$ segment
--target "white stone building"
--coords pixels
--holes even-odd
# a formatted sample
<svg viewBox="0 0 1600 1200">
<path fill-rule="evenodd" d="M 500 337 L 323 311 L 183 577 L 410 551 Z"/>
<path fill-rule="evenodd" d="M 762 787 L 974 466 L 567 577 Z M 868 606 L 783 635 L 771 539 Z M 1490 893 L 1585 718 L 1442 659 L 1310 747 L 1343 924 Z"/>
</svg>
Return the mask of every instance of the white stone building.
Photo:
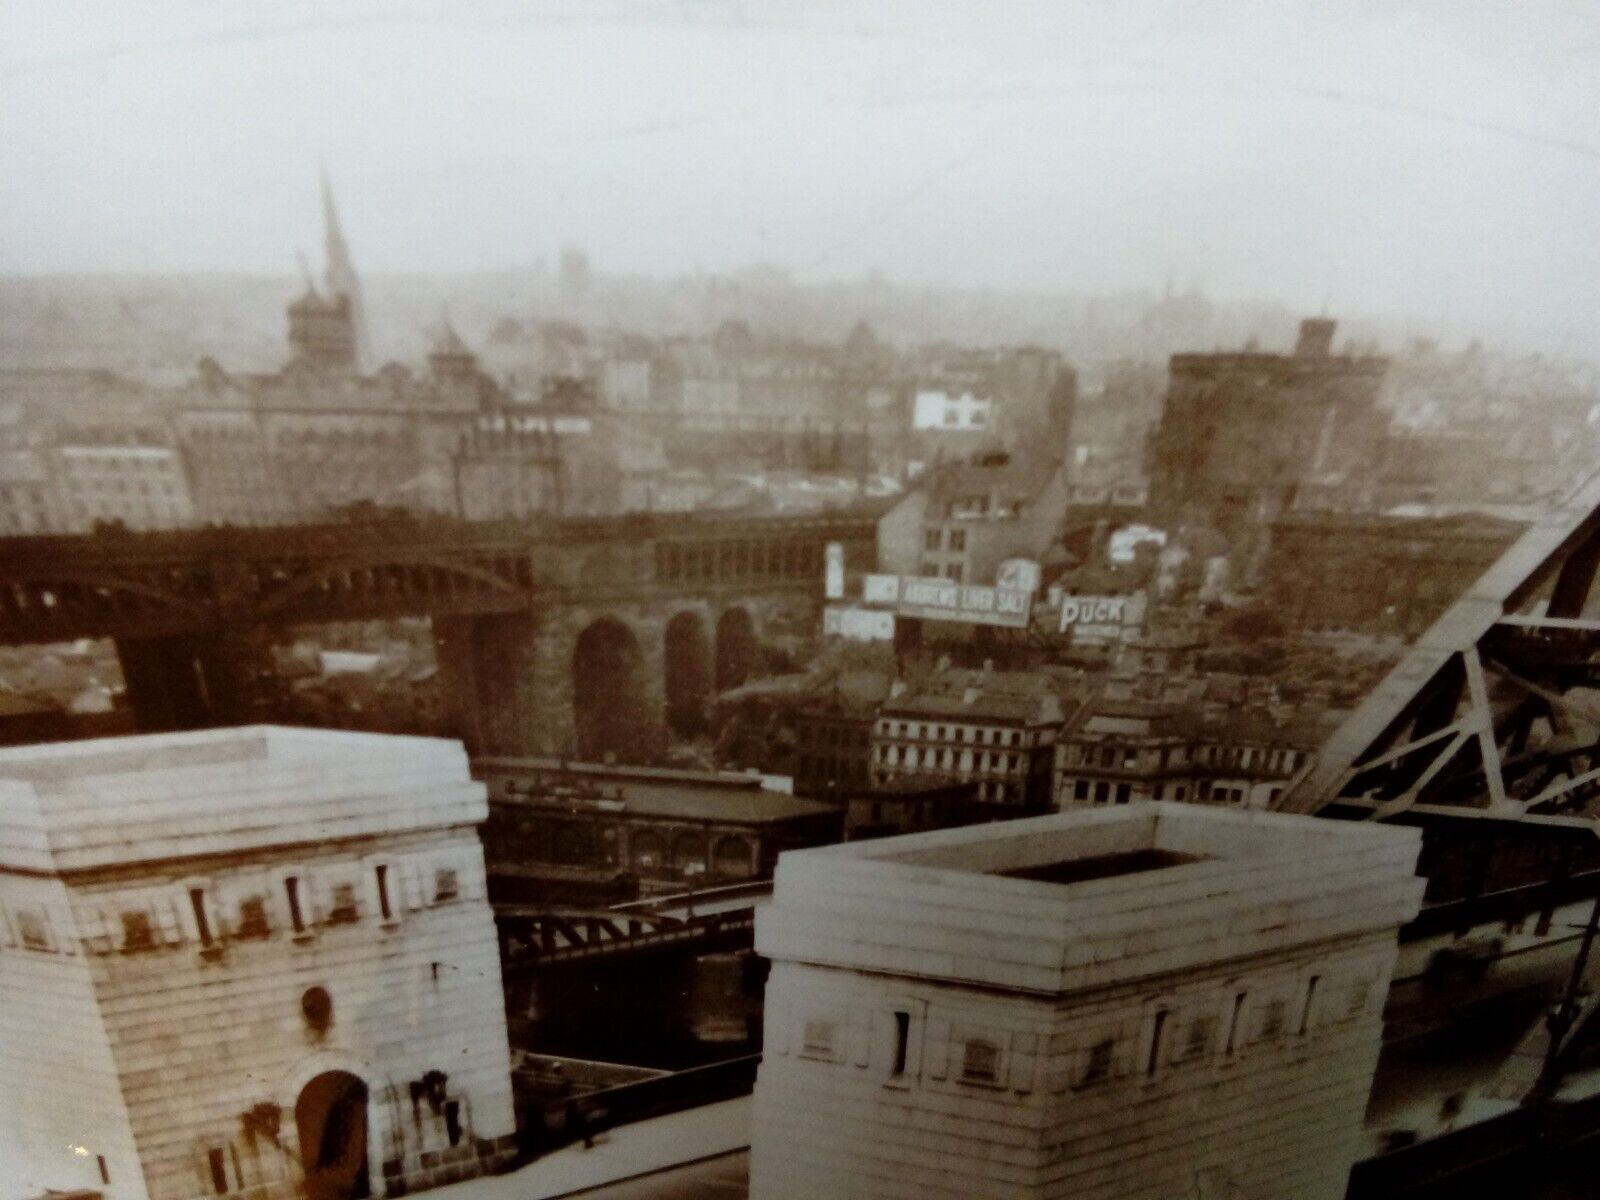
<svg viewBox="0 0 1600 1200">
<path fill-rule="evenodd" d="M 1418 911 L 1423 883 L 1412 874 L 1420 840 L 1417 831 L 1170 804 L 1142 803 L 790 853 L 779 859 L 772 902 L 758 914 L 756 948 L 770 959 L 764 1056 L 755 1092 L 751 1176 L 753 1200 L 974 1198 L 1340 1200 L 1359 1148 L 1399 925 Z"/>
<path fill-rule="evenodd" d="M 183 1200 L 216 1196 L 326 1200 L 398 1194 L 492 1170 L 512 1157 L 514 1126 L 498 948 L 476 827 L 486 816 L 485 796 L 458 744 L 430 739 L 256 727 L 19 748 L 0 751 L 0 1197 L 10 1200 L 51 1189 L 96 1188 L 112 1200 Z"/>
</svg>

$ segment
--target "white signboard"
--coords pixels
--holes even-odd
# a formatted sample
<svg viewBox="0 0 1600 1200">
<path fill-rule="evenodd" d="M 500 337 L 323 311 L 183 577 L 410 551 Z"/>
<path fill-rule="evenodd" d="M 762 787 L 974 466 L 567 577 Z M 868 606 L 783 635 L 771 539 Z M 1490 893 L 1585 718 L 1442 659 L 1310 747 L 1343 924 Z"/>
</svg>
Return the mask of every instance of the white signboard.
<svg viewBox="0 0 1600 1200">
<path fill-rule="evenodd" d="M 1127 596 L 1072 596 L 1062 596 L 1060 632 L 1073 631 L 1074 641 L 1114 640 L 1121 635 Z"/>
<path fill-rule="evenodd" d="M 1029 592 L 960 584 L 952 581 L 929 578 L 906 578 L 901 581 L 900 615 L 908 617 L 1014 627 L 1027 627 L 1033 595 Z"/>
<path fill-rule="evenodd" d="M 1136 558 L 1138 545 L 1149 543 L 1159 546 L 1166 546 L 1167 536 L 1164 531 L 1142 524 L 1136 524 L 1125 527 L 1114 532 L 1109 539 L 1108 557 L 1111 562 L 1124 564 L 1133 562 Z"/>
<path fill-rule="evenodd" d="M 996 584 L 998 588 L 1016 591 L 1024 591 L 1032 594 L 1037 592 L 1041 578 L 1041 567 L 1036 561 L 1020 559 L 1007 559 L 1001 563 L 997 573 Z"/>
<path fill-rule="evenodd" d="M 831 542 L 826 545 L 825 562 L 825 598 L 830 599 L 842 599 L 845 591 L 845 572 L 844 549 L 841 543 Z"/>
<path fill-rule="evenodd" d="M 896 575 L 872 574 L 865 577 L 863 588 L 863 601 L 870 604 L 898 604 L 900 593 L 900 577 Z"/>
<path fill-rule="evenodd" d="M 824 634 L 862 641 L 892 641 L 895 633 L 895 615 L 891 612 L 853 607 L 829 606 L 824 611 Z"/>
</svg>

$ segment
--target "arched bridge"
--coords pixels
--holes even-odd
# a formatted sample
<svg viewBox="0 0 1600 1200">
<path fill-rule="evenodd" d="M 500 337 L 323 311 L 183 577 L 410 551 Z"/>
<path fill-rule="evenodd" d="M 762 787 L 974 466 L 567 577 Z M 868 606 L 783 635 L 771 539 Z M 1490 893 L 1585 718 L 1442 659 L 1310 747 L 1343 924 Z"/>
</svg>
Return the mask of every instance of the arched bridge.
<svg viewBox="0 0 1600 1200">
<path fill-rule="evenodd" d="M 464 739 L 475 752 L 592 755 L 649 744 L 671 720 L 692 723 L 695 706 L 714 688 L 741 683 L 761 639 L 814 627 L 828 542 L 843 543 L 850 569 L 872 570 L 876 555 L 875 515 L 847 513 L 804 517 L 646 516 L 525 523 L 404 520 L 298 527 L 238 528 L 0 539 L 0 644 L 47 643 L 90 637 L 116 639 L 132 704 L 144 728 L 163 729 L 254 719 L 251 680 L 261 677 L 263 645 L 273 627 L 408 616 L 432 618 L 439 663 Z"/>
</svg>

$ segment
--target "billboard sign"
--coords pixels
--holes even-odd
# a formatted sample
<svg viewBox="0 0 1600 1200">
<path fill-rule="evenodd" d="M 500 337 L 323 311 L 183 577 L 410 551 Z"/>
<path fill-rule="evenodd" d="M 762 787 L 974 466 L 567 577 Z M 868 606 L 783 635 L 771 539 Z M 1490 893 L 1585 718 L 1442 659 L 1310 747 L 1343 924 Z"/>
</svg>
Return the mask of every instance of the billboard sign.
<svg viewBox="0 0 1600 1200">
<path fill-rule="evenodd" d="M 863 585 L 863 602 L 870 604 L 898 604 L 900 593 L 900 577 L 896 575 L 880 574 L 870 574 L 865 577 Z"/>
<path fill-rule="evenodd" d="M 1031 560 L 1017 558 L 1003 561 L 998 568 L 996 586 L 1001 589 L 1034 593 L 1038 590 L 1042 574 L 1039 563 Z"/>
<path fill-rule="evenodd" d="M 1032 592 L 961 584 L 953 581 L 930 578 L 904 578 L 901 582 L 898 612 L 905 617 L 1011 627 L 1026 627 L 1029 620 Z"/>
<path fill-rule="evenodd" d="M 1093 641 L 1116 640 L 1122 633 L 1128 596 L 1078 596 L 1066 595 L 1061 598 L 1060 632 L 1072 631 L 1075 641 Z"/>
<path fill-rule="evenodd" d="M 892 641 L 895 633 L 895 614 L 887 611 L 841 606 L 828 606 L 824 611 L 823 631 L 827 635 L 862 641 Z"/>
<path fill-rule="evenodd" d="M 826 545 L 825 560 L 825 598 L 830 599 L 842 599 L 845 591 L 845 566 L 843 544 L 836 542 L 831 542 Z"/>
</svg>

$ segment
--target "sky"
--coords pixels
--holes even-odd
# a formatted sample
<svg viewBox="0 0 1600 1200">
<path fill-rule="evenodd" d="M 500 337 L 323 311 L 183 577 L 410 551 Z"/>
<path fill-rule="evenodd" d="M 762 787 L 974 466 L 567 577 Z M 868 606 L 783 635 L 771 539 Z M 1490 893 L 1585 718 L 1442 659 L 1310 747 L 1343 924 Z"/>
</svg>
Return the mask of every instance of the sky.
<svg viewBox="0 0 1600 1200">
<path fill-rule="evenodd" d="M 1600 358 L 1600 13 L 1589 0 L 1145 0 L 871 3 L 719 0 L 189 3 L 0 2 L 0 273 L 293 271 L 297 250 L 319 256 L 317 164 L 328 163 L 357 263 L 366 272 L 440 273 L 529 266 L 569 243 L 586 247 L 598 271 L 667 275 L 777 263 L 804 280 L 855 279 L 874 269 L 903 282 L 1093 294 L 1197 285 L 1213 296 L 1550 334 L 1584 357 Z"/>
</svg>

